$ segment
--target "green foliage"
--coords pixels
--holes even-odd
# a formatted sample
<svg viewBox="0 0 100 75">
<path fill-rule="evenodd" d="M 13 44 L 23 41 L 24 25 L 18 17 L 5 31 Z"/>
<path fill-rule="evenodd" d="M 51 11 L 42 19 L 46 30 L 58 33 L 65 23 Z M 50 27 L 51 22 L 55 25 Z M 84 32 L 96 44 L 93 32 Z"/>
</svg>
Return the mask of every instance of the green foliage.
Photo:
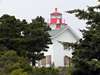
<svg viewBox="0 0 100 75">
<path fill-rule="evenodd" d="M 58 75 L 59 74 L 59 70 L 55 68 L 43 68 L 45 67 L 41 68 L 32 68 L 29 64 L 26 58 L 20 57 L 17 55 L 15 51 L 11 50 L 12 51 L 8 51 L 0 52 L 1 53 L 0 56 L 0 75 Z"/>
<path fill-rule="evenodd" d="M 71 63 L 68 67 L 67 65 L 67 74 L 65 75 L 72 75 L 73 67 L 73 65 Z"/>
<path fill-rule="evenodd" d="M 27 59 L 22 57 L 19 57 L 16 53 L 15 51 L 5 51 L 7 52 L 2 52 L 2 54 L 0 54 L 0 75 L 32 75 L 32 68 L 27 61 Z"/>
<path fill-rule="evenodd" d="M 86 30 L 81 30 L 83 35 L 83 38 L 81 39 L 80 40 L 77 44 L 74 45 L 75 51 L 73 54 L 74 55 L 73 58 L 74 67 L 73 71 L 73 75 L 100 75 L 100 4 L 96 6 L 88 7 L 89 8 L 85 11 L 86 10 L 81 10 L 77 9 L 70 11 L 67 12 L 70 13 L 75 13 L 75 16 L 79 18 L 80 19 L 85 20 L 87 25 Z"/>
<path fill-rule="evenodd" d="M 59 75 L 59 70 L 55 68 L 47 68 L 41 67 L 43 68 L 34 68 L 33 71 L 33 75 Z"/>
<path fill-rule="evenodd" d="M 2 51 L 6 50 L 7 51 L 11 50 L 15 50 L 19 56 L 28 57 L 31 62 L 32 60 L 32 64 L 35 65 L 36 60 L 39 60 L 44 57 L 43 51 L 47 51 L 48 45 L 49 44 L 51 44 L 51 40 L 49 35 L 48 32 L 49 28 L 48 28 L 46 23 L 42 17 L 38 17 L 34 19 L 33 19 L 31 23 L 27 23 L 27 21 L 25 20 L 20 21 L 20 20 L 15 18 L 15 16 L 5 15 L 4 15 L 0 17 L 0 50 Z"/>
<path fill-rule="evenodd" d="M 13 71 L 12 70 L 11 75 L 28 75 L 28 73 L 27 72 L 23 72 L 23 69 L 17 69 Z"/>
</svg>

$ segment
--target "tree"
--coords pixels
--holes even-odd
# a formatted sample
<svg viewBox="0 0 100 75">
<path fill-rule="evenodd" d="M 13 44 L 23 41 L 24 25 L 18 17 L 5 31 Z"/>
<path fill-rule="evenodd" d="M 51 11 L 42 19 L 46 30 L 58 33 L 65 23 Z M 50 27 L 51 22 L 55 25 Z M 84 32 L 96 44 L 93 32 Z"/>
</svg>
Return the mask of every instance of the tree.
<svg viewBox="0 0 100 75">
<path fill-rule="evenodd" d="M 4 15 L 0 17 L 0 50 L 4 51 L 5 50 L 15 50 L 19 56 L 28 57 L 30 61 L 31 61 L 34 66 L 37 59 L 38 60 L 39 60 L 44 57 L 43 51 L 47 51 L 48 45 L 49 44 L 51 44 L 51 40 L 49 35 L 48 32 L 48 28 L 46 23 L 42 17 L 41 16 L 36 18 L 37 19 L 33 19 L 31 23 L 27 23 L 27 21 L 25 20 L 20 21 L 20 19 L 16 19 L 15 16 L 5 15 Z"/>
<path fill-rule="evenodd" d="M 26 58 L 20 57 L 17 55 L 15 51 L 11 50 L 12 51 L 4 51 L 0 52 L 0 75 L 33 75 L 32 72 L 33 74 L 32 69 L 32 68 L 29 64 Z"/>
<path fill-rule="evenodd" d="M 80 40 L 78 43 L 74 44 L 75 51 L 73 53 L 73 58 L 72 58 L 74 65 L 73 71 L 73 75 L 100 75 L 100 4 L 96 6 L 87 7 L 89 8 L 86 10 L 74 9 L 76 10 L 66 11 L 69 13 L 74 13 L 76 17 L 78 17 L 80 19 L 85 20 L 87 25 L 86 29 L 82 30 L 81 31 L 83 35 L 83 38 L 81 39 Z"/>
<path fill-rule="evenodd" d="M 36 60 L 39 60 L 44 57 L 44 56 L 43 52 L 46 51 L 47 51 L 48 45 L 49 44 L 51 44 L 50 34 L 49 36 L 48 32 L 49 28 L 47 27 L 47 23 L 45 23 L 43 18 L 41 17 L 37 17 L 37 18 L 32 20 L 32 24 L 31 22 L 29 26 L 29 32 L 28 30 L 29 35 L 28 36 L 29 39 L 28 44 L 26 41 L 27 47 L 26 49 L 28 50 L 28 57 L 33 61 L 32 64 L 35 65 Z M 27 34 L 27 31 L 26 32 Z M 30 32 L 32 33 L 29 33 Z"/>
</svg>

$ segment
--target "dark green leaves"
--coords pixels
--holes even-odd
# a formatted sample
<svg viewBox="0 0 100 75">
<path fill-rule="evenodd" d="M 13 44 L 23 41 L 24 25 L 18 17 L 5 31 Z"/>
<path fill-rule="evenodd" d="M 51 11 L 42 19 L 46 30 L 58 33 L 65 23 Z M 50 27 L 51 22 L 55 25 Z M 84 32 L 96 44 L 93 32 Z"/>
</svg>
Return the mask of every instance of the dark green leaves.
<svg viewBox="0 0 100 75">
<path fill-rule="evenodd" d="M 49 44 L 51 44 L 51 41 L 50 36 L 47 31 L 48 31 L 47 23 L 45 22 L 44 18 L 41 17 L 41 16 L 34 19 L 33 19 L 31 23 L 27 23 L 27 21 L 25 20 L 16 19 L 15 16 L 5 15 L 4 15 L 0 17 L 0 50 L 15 50 L 19 56 L 28 57 L 31 62 L 31 58 L 32 60 L 32 62 L 35 63 L 35 61 L 40 59 L 43 58 L 43 53 L 41 52 L 46 51 L 47 51 L 48 45 Z M 35 54 L 36 53 L 38 54 Z"/>
<path fill-rule="evenodd" d="M 75 51 L 73 54 L 73 60 L 74 66 L 73 75 L 100 75 L 100 5 L 96 5 L 98 6 L 88 7 L 88 9 L 87 10 L 83 10 L 77 9 L 70 11 L 67 12 L 72 14 L 74 13 L 76 17 L 78 17 L 80 19 L 86 20 L 86 24 L 88 25 L 86 28 L 86 30 L 82 30 L 83 37 L 78 43 L 77 42 L 75 47 L 74 45 Z"/>
</svg>

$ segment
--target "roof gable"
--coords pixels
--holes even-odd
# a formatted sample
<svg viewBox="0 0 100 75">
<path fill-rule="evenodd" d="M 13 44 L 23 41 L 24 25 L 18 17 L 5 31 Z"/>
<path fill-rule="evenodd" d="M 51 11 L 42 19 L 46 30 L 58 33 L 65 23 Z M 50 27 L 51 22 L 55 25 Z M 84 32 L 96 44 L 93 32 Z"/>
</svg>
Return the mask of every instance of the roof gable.
<svg viewBox="0 0 100 75">
<path fill-rule="evenodd" d="M 55 39 L 59 41 L 68 42 L 74 42 L 79 40 L 80 39 L 79 36 L 74 32 L 76 31 L 72 31 L 74 30 L 70 27 L 68 26 L 59 30 L 53 30 L 49 31 L 49 35 L 50 34 L 52 39 Z"/>
</svg>

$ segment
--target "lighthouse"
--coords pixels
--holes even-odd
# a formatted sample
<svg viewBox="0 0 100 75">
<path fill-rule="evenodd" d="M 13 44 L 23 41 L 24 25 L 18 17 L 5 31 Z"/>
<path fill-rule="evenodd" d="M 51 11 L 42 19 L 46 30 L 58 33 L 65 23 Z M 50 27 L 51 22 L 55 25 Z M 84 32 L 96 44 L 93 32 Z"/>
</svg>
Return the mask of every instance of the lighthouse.
<svg viewBox="0 0 100 75">
<path fill-rule="evenodd" d="M 62 17 L 62 13 L 58 12 L 58 10 L 59 9 L 55 8 L 55 11 L 50 14 L 50 20 L 49 27 L 53 30 L 58 30 L 66 26 L 65 21 Z"/>
<path fill-rule="evenodd" d="M 51 45 L 48 45 L 49 47 L 47 52 L 44 52 L 44 54 L 45 58 L 42 59 L 37 62 L 37 65 L 40 67 L 53 67 L 51 66 L 58 67 L 65 67 L 69 65 L 70 61 L 70 60 L 72 57 L 72 55 L 73 49 L 69 48 L 66 48 L 66 50 L 62 43 L 64 42 L 73 43 L 77 42 L 80 38 L 79 37 L 71 27 L 65 23 L 65 21 L 62 16 L 62 13 L 59 12 L 57 8 L 55 8 L 54 12 L 50 13 L 50 22 L 48 24 L 51 29 L 51 30 L 47 32 L 50 34 L 52 43 Z"/>
</svg>

